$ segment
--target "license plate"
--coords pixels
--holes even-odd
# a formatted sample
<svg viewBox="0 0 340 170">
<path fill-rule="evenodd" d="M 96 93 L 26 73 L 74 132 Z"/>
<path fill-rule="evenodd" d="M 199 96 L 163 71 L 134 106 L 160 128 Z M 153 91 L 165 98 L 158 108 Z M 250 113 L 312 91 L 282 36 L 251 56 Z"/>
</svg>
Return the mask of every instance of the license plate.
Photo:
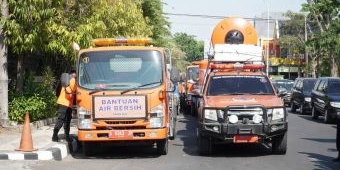
<svg viewBox="0 0 340 170">
<path fill-rule="evenodd" d="M 234 137 L 234 143 L 257 143 L 258 141 L 258 136 L 256 135 L 237 135 L 235 136 Z"/>
<path fill-rule="evenodd" d="M 133 132 L 128 130 L 111 130 L 109 133 L 109 138 L 133 138 Z"/>
</svg>

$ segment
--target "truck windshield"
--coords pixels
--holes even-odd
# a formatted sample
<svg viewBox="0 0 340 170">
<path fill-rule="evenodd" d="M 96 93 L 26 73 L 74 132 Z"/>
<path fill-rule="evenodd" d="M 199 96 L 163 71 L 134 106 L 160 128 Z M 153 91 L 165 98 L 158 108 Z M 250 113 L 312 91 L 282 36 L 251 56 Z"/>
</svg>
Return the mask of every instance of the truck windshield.
<svg viewBox="0 0 340 170">
<path fill-rule="evenodd" d="M 140 88 L 148 88 L 161 85 L 163 78 L 162 55 L 160 51 L 146 50 L 113 50 L 109 51 L 95 51 L 82 53 L 79 60 L 79 69 L 78 82 L 79 86 L 88 89 L 102 89 L 123 90 L 151 83 L 149 86 L 143 86 Z M 158 83 L 152 83 L 154 82 L 160 82 Z"/>
<path fill-rule="evenodd" d="M 209 95 L 237 95 L 248 94 L 269 95 L 273 95 L 274 91 L 270 83 L 270 82 L 267 77 L 261 76 L 244 76 L 235 75 L 231 76 L 216 76 L 212 77 L 208 86 L 207 93 Z"/>
<path fill-rule="evenodd" d="M 190 67 L 192 68 L 188 68 L 187 73 L 187 80 L 193 80 L 194 79 L 194 75 L 195 77 L 198 73 L 199 69 L 198 67 Z"/>
</svg>

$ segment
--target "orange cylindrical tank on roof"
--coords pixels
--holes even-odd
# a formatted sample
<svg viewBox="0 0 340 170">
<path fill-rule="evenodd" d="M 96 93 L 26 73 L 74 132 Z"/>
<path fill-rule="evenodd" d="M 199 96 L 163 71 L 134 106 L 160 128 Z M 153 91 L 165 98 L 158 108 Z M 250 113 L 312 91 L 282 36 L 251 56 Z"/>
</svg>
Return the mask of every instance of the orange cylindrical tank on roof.
<svg viewBox="0 0 340 170">
<path fill-rule="evenodd" d="M 257 43 L 257 36 L 256 31 L 254 27 L 251 23 L 246 20 L 242 18 L 230 17 L 231 18 L 228 17 L 219 22 L 215 27 L 212 34 L 211 39 L 211 40 L 213 47 L 217 44 L 252 44 L 256 45 Z"/>
</svg>

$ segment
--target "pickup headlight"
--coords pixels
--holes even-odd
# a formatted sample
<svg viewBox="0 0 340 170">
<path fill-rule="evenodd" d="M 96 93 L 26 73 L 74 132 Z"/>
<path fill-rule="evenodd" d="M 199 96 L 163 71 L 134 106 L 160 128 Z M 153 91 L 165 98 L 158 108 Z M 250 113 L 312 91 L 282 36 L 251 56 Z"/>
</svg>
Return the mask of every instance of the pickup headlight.
<svg viewBox="0 0 340 170">
<path fill-rule="evenodd" d="M 204 112 L 204 118 L 210 120 L 217 121 L 218 120 L 217 111 L 218 110 L 210 109 L 205 109 Z"/>
<path fill-rule="evenodd" d="M 330 104 L 331 106 L 336 108 L 340 108 L 340 102 L 330 102 Z"/>
<path fill-rule="evenodd" d="M 307 102 L 311 102 L 311 97 L 306 97 L 303 99 Z"/>
<path fill-rule="evenodd" d="M 271 113 L 272 117 L 272 120 L 279 120 L 284 118 L 285 114 L 284 108 L 275 108 L 271 109 L 268 109 L 268 113 L 266 114 L 270 115 Z"/>
<path fill-rule="evenodd" d="M 159 128 L 164 127 L 164 108 L 163 104 L 161 104 L 151 109 L 150 120 L 150 128 Z"/>
<path fill-rule="evenodd" d="M 93 122 L 91 118 L 91 112 L 83 107 L 79 107 L 77 111 L 78 121 L 78 128 L 81 129 L 92 129 L 92 124 Z"/>
</svg>

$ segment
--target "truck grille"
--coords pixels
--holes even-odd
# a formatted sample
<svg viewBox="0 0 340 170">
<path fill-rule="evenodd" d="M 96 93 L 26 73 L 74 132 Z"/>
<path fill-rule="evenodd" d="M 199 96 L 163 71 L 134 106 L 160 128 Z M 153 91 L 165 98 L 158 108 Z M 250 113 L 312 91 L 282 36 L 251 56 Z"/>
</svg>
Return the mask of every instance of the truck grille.
<svg viewBox="0 0 340 170">
<path fill-rule="evenodd" d="M 229 107 L 225 109 L 224 114 L 225 112 L 224 121 L 227 123 L 229 123 L 229 121 L 228 117 L 232 115 L 236 115 L 238 119 L 238 122 L 236 123 L 241 123 L 245 124 L 254 123 L 253 121 L 253 117 L 254 115 L 258 115 L 261 116 L 263 121 L 267 120 L 266 119 L 265 115 L 264 117 L 265 109 L 262 107 Z"/>
<path fill-rule="evenodd" d="M 121 125 L 134 124 L 137 122 L 135 121 L 105 121 L 106 124 L 111 125 Z"/>
</svg>

